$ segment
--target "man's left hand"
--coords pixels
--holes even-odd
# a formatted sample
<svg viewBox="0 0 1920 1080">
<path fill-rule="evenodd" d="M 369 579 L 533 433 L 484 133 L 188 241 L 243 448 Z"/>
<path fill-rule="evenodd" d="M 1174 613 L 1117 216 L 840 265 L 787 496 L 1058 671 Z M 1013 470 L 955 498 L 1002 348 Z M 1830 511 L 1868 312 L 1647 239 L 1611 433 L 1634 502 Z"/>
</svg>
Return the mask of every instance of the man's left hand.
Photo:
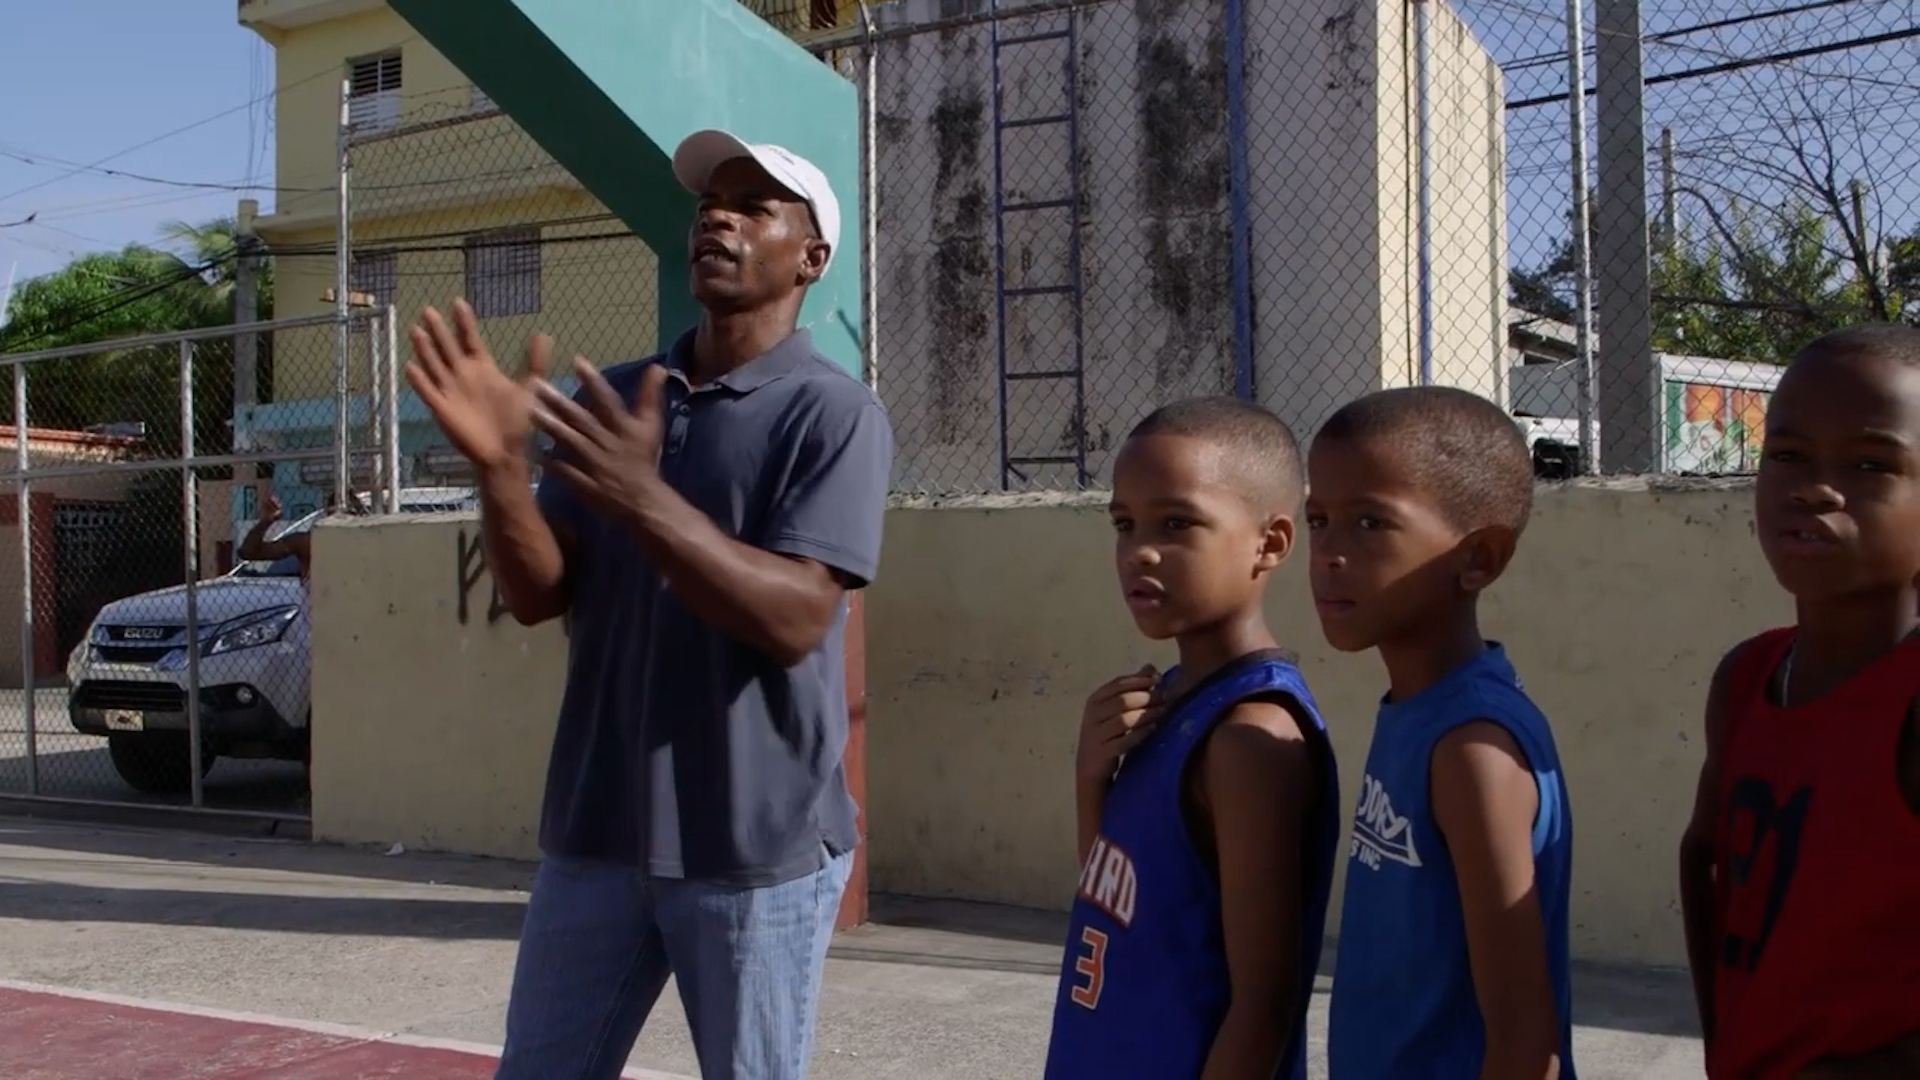
<svg viewBox="0 0 1920 1080">
<path fill-rule="evenodd" d="M 584 391 L 585 407 L 542 379 L 535 383 L 532 417 L 536 426 L 555 440 L 555 452 L 548 456 L 547 467 L 566 480 L 580 497 L 606 513 L 625 516 L 640 513 L 657 501 L 661 482 L 658 469 L 665 428 L 663 401 L 667 369 L 660 363 L 643 368 L 639 388 L 631 404 L 623 401 L 596 368 L 583 358 L 576 357 L 572 365 Z"/>
</svg>

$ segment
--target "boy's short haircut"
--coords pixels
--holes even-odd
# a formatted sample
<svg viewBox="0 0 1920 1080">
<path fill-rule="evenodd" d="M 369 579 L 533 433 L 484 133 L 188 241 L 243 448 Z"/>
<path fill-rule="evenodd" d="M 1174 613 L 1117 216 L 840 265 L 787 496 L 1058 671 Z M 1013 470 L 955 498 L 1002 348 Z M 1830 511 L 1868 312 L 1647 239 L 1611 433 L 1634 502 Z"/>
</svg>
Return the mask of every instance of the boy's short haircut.
<svg viewBox="0 0 1920 1080">
<path fill-rule="evenodd" d="M 1823 360 L 1874 357 L 1884 358 L 1905 366 L 1920 366 L 1920 327 L 1894 323 L 1866 323 L 1829 332 L 1802 346 L 1789 365 Z"/>
<path fill-rule="evenodd" d="M 1493 402 L 1465 390 L 1441 385 L 1390 389 L 1370 394 L 1341 407 L 1325 424 L 1316 438 L 1333 441 L 1376 440 L 1385 443 L 1413 474 L 1414 482 L 1436 496 L 1443 512 L 1454 526 L 1468 532 L 1498 524 L 1521 533 L 1530 518 L 1534 481 L 1531 453 L 1517 423 Z"/>
<path fill-rule="evenodd" d="M 1228 396 L 1209 396 L 1182 400 L 1160 407 L 1136 424 L 1126 437 L 1130 440 L 1161 434 L 1202 439 L 1225 449 L 1233 482 L 1250 504 L 1263 512 L 1275 510 L 1296 511 L 1305 494 L 1305 465 L 1297 439 L 1285 422 L 1269 410 L 1253 402 Z"/>
</svg>

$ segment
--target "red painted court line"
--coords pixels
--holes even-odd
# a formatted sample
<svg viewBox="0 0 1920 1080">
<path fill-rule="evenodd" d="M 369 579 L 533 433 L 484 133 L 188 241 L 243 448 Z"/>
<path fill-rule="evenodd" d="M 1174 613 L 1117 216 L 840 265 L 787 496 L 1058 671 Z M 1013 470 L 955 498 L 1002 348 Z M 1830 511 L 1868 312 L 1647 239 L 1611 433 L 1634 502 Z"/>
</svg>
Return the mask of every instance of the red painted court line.
<svg viewBox="0 0 1920 1080">
<path fill-rule="evenodd" d="M 491 1080 L 496 1063 L 496 1048 L 361 1030 L 338 1025 L 307 1023 L 0 981 L 0 1078 L 7 1080 L 405 1080 Z M 686 1080 L 636 1069 L 624 1074 L 636 1080 Z"/>
</svg>

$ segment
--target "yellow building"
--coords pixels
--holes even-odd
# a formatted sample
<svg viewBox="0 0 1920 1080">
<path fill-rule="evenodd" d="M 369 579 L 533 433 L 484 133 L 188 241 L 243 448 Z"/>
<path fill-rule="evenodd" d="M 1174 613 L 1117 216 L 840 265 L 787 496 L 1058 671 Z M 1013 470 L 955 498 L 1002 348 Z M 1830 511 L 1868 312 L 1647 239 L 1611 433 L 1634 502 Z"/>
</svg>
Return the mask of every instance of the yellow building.
<svg viewBox="0 0 1920 1080">
<path fill-rule="evenodd" d="M 276 61 L 276 200 L 255 227 L 274 259 L 276 316 L 320 315 L 332 310 L 341 152 L 341 98 L 346 85 L 349 123 L 346 144 L 351 291 L 397 307 L 403 328 L 426 306 L 464 295 L 476 308 L 488 339 L 505 359 L 516 359 L 528 333 L 551 333 L 562 356 L 578 352 L 603 365 L 644 356 L 656 348 L 656 256 L 452 65 L 381 0 L 239 0 L 239 20 L 274 46 Z M 277 334 L 272 382 L 253 418 L 253 434 L 263 445 L 326 446 L 334 414 L 335 332 L 325 327 Z M 815 31 L 852 14 L 856 5 L 825 0 L 747 0 L 748 6 L 788 33 Z M 432 483 L 448 455 L 421 452 L 434 441 L 430 424 L 403 399 L 403 482 Z M 359 414 L 369 396 L 372 344 L 356 334 L 350 352 L 349 391 Z M 290 511 L 314 501 L 332 468 L 311 461 L 297 483 L 277 480 Z"/>
</svg>

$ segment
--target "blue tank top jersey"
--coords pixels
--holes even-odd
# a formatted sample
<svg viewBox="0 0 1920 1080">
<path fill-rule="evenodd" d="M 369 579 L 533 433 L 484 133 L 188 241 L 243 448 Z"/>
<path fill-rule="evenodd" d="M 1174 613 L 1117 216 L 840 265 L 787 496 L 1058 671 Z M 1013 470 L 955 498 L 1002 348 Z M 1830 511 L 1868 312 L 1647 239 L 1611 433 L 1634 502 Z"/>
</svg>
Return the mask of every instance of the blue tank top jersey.
<svg viewBox="0 0 1920 1080">
<path fill-rule="evenodd" d="M 1219 884 L 1188 833 L 1183 796 L 1190 761 L 1215 724 L 1238 702 L 1271 694 L 1289 697 L 1311 723 L 1304 735 L 1315 756 L 1321 795 L 1304 825 L 1299 990 L 1292 1015 L 1275 1019 L 1293 1033 L 1287 1057 L 1275 1075 L 1292 1080 L 1305 1077 L 1305 1020 L 1318 961 L 1338 839 L 1340 801 L 1332 752 L 1319 711 L 1297 667 L 1275 649 L 1248 655 L 1224 667 L 1171 705 L 1158 730 L 1125 758 L 1106 799 L 1100 834 L 1084 865 L 1072 910 L 1045 1072 L 1046 1080 L 1114 1080 L 1119 1077 L 1190 1080 L 1199 1076 L 1229 1002 L 1229 985 Z M 1162 680 L 1163 687 L 1177 676 L 1177 668 Z"/>
<path fill-rule="evenodd" d="M 1565 785 L 1548 721 L 1525 693 L 1501 645 L 1489 643 L 1485 651 L 1410 699 L 1381 705 L 1359 795 L 1351 839 L 1329 1021 L 1329 1075 L 1335 1080 L 1403 1080 L 1408 1077 L 1477 1077 L 1485 1054 L 1484 1028 L 1474 989 L 1455 870 L 1429 804 L 1429 762 L 1435 747 L 1450 730 L 1473 721 L 1492 721 L 1509 731 L 1530 764 L 1539 796 L 1532 836 L 1534 869 L 1561 1032 L 1561 1078 L 1576 1080 L 1571 1053 L 1569 915 L 1572 826 Z"/>
</svg>

